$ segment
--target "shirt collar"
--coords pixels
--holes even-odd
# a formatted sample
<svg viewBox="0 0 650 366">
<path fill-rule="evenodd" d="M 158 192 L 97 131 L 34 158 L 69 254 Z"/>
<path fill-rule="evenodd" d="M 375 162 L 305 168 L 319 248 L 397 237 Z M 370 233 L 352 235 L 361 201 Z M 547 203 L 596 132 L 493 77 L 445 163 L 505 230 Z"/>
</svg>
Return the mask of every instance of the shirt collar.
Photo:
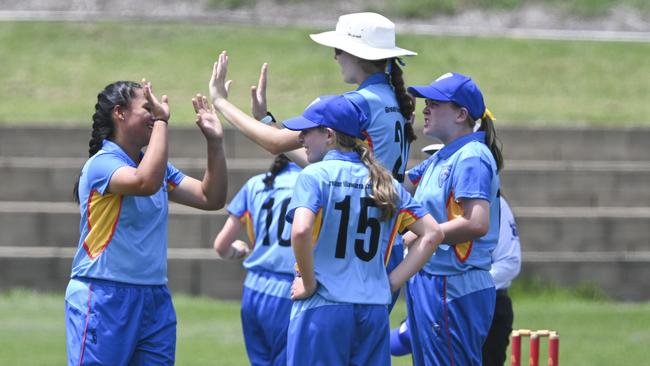
<svg viewBox="0 0 650 366">
<path fill-rule="evenodd" d="M 358 153 L 354 151 L 347 152 L 343 152 L 338 150 L 332 150 L 328 151 L 322 160 L 324 161 L 329 160 L 338 160 L 354 162 L 360 162 L 360 159 Z"/>
<path fill-rule="evenodd" d="M 374 84 L 388 84 L 389 82 L 389 75 L 383 72 L 378 72 L 371 75 L 359 86 L 357 90 L 360 90 Z"/>
<path fill-rule="evenodd" d="M 299 171 L 303 169 L 297 165 L 293 162 L 289 161 L 286 167 L 284 168 L 288 171 Z"/>
<path fill-rule="evenodd" d="M 444 146 L 441 150 L 437 152 L 438 159 L 446 160 L 448 158 L 465 145 L 473 141 L 478 141 L 485 144 L 485 132 L 483 131 L 476 132 L 464 135 L 458 138 L 452 142 Z"/>
<path fill-rule="evenodd" d="M 124 152 L 124 151 L 119 145 L 105 138 L 102 142 L 102 150 L 107 152 L 114 153 L 115 153 L 125 158 L 134 167 L 138 165 Z M 140 156 L 142 159 L 143 154 L 144 153 L 140 152 Z"/>
</svg>

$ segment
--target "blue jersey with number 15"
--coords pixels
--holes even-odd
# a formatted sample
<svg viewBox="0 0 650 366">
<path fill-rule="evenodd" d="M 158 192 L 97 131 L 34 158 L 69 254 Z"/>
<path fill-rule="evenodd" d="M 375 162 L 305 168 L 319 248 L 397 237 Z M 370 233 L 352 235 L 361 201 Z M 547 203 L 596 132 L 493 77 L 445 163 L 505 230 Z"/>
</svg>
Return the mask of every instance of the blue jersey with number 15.
<svg viewBox="0 0 650 366">
<path fill-rule="evenodd" d="M 316 221 L 314 227 L 314 268 L 316 279 L 319 285 L 317 291 L 319 295 L 330 301 L 360 304 L 389 304 L 391 299 L 390 288 L 385 267 L 395 236 L 409 225 L 427 213 L 402 187 L 397 181 L 392 180 L 400 197 L 397 213 L 388 220 L 379 221 L 380 211 L 369 196 L 370 189 L 367 185 L 369 170 L 360 162 L 357 152 L 341 152 L 332 149 L 325 156 L 323 161 L 310 165 L 299 175 L 288 210 L 287 219 L 292 222 L 297 207 L 307 208 L 316 214 Z"/>
</svg>

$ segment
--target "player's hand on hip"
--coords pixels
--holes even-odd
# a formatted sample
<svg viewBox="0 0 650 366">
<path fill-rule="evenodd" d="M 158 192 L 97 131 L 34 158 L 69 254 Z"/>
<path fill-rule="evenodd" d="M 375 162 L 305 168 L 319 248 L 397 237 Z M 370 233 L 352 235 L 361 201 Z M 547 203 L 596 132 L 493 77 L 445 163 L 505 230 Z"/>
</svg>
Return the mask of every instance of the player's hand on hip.
<svg viewBox="0 0 650 366">
<path fill-rule="evenodd" d="M 299 300 L 306 299 L 310 297 L 315 293 L 316 289 L 316 285 L 308 289 L 305 285 L 302 277 L 295 277 L 291 289 L 291 300 Z"/>
</svg>

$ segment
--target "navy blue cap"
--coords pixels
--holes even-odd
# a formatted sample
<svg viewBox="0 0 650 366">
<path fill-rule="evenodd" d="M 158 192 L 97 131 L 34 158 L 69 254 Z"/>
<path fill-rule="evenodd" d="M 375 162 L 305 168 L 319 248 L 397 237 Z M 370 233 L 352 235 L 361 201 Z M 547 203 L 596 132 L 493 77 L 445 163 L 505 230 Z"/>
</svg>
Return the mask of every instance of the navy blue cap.
<svg viewBox="0 0 650 366">
<path fill-rule="evenodd" d="M 295 117 L 284 121 L 283 124 L 287 129 L 299 131 L 315 127 L 322 126 L 330 128 L 338 132 L 354 137 L 365 139 L 361 131 L 361 125 L 368 119 L 358 106 L 343 96 L 339 95 L 337 96 L 323 96 L 318 98 L 305 110 L 301 116 Z"/>
<path fill-rule="evenodd" d="M 473 120 L 477 120 L 483 116 L 486 110 L 483 95 L 476 83 L 471 78 L 461 74 L 453 73 L 446 73 L 438 78 L 429 85 L 423 86 L 410 86 L 407 91 L 415 97 L 424 98 L 442 102 L 453 102 L 458 105 L 467 109 Z"/>
</svg>

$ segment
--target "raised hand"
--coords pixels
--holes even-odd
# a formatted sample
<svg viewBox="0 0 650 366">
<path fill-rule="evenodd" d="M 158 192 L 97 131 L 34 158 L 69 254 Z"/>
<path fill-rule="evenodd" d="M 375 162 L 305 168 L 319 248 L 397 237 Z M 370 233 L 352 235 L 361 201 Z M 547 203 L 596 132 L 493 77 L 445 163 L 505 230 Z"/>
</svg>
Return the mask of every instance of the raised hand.
<svg viewBox="0 0 650 366">
<path fill-rule="evenodd" d="M 208 101 L 207 97 L 199 94 L 194 98 L 192 98 L 192 102 L 196 115 L 196 123 L 204 135 L 208 140 L 221 140 L 223 137 L 223 128 L 221 123 L 211 104 Z"/>
<path fill-rule="evenodd" d="M 146 80 L 147 79 L 142 79 L 142 83 L 143 87 L 144 95 L 148 102 L 150 106 L 151 115 L 154 120 L 163 120 L 168 122 L 170 117 L 170 111 L 168 103 L 168 99 L 167 95 L 163 95 L 160 102 L 153 93 L 151 83 Z"/>
<path fill-rule="evenodd" d="M 214 63 L 212 76 L 209 83 L 209 90 L 212 103 L 217 107 L 217 103 L 219 100 L 228 98 L 228 93 L 232 80 L 226 80 L 228 65 L 228 57 L 226 51 L 222 51 L 218 58 L 218 61 Z"/>
<path fill-rule="evenodd" d="M 267 115 L 267 110 L 266 89 L 267 83 L 267 79 L 268 63 L 264 63 L 261 67 L 260 74 L 258 82 L 256 86 L 251 86 L 251 107 L 253 116 L 258 120 L 260 120 Z"/>
</svg>

